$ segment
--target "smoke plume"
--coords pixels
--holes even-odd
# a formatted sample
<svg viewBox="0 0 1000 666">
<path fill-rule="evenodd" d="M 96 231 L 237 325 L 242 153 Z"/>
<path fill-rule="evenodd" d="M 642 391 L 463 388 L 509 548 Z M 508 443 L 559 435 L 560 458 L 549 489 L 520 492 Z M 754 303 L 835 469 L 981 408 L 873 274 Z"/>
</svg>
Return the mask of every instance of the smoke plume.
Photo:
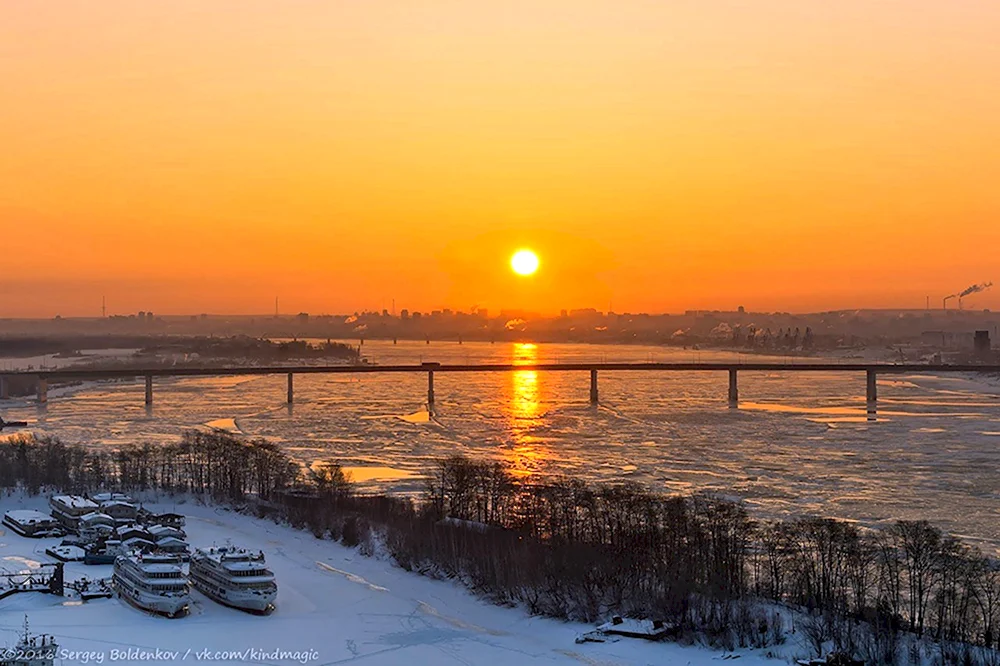
<svg viewBox="0 0 1000 666">
<path fill-rule="evenodd" d="M 963 298 L 968 295 L 981 292 L 993 286 L 992 282 L 983 283 L 974 285 L 967 288 L 956 296 L 960 297 L 958 298 Z"/>
</svg>

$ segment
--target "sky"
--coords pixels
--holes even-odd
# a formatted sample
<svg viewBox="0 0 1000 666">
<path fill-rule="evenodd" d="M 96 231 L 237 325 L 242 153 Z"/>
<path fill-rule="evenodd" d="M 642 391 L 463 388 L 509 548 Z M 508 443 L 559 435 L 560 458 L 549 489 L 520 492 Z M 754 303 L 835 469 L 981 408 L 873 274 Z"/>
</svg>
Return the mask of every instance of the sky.
<svg viewBox="0 0 1000 666">
<path fill-rule="evenodd" d="M 110 313 L 267 313 L 277 296 L 285 312 L 338 313 L 387 308 L 520 308 L 546 312 L 578 307 L 657 313 L 699 308 L 808 311 L 864 307 L 923 307 L 976 282 L 1000 281 L 1000 39 L 1000 4 L 994 0 L 628 0 L 510 0 L 495 3 L 460 0 L 229 0 L 0 2 L 0 316 L 98 316 L 104 296 Z M 528 279 L 512 274 L 507 259 L 522 246 L 538 252 L 542 268 Z M 966 300 L 965 307 L 1000 308 L 1000 287 Z"/>
</svg>

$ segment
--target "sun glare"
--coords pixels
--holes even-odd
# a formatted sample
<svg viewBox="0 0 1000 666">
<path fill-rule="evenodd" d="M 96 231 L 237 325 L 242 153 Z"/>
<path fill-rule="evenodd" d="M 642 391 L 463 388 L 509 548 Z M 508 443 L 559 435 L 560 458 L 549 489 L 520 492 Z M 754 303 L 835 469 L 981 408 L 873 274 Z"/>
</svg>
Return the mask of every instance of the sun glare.
<svg viewBox="0 0 1000 666">
<path fill-rule="evenodd" d="M 534 274 L 538 269 L 540 262 L 538 256 L 532 251 L 527 249 L 523 249 L 516 252 L 511 258 L 510 264 L 513 271 L 519 275 L 526 276 Z"/>
</svg>

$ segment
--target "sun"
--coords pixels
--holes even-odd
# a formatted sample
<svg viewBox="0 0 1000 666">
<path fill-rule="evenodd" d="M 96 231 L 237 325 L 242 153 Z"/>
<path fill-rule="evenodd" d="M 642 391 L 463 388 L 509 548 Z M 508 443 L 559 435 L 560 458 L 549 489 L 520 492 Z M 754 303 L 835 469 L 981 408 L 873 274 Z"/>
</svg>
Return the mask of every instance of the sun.
<svg viewBox="0 0 1000 666">
<path fill-rule="evenodd" d="M 539 268 L 540 262 L 536 253 L 528 249 L 521 249 L 514 253 L 510 261 L 511 268 L 517 275 L 528 276 L 534 274 Z"/>
</svg>

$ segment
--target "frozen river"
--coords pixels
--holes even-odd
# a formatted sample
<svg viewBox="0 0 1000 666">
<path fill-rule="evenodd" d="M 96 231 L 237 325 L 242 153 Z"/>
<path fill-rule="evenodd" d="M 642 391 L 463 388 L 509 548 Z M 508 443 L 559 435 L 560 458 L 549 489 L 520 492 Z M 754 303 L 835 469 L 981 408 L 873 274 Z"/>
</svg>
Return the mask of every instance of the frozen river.
<svg viewBox="0 0 1000 666">
<path fill-rule="evenodd" d="M 300 375 L 295 378 L 295 405 L 285 405 L 285 376 L 157 380 L 154 407 L 144 407 L 142 382 L 98 383 L 51 393 L 47 407 L 16 400 L 0 405 L 4 418 L 28 420 L 32 431 L 94 446 L 165 442 L 193 427 L 220 427 L 280 442 L 292 456 L 305 463 L 329 458 L 353 469 L 354 479 L 368 486 L 403 492 L 420 492 L 422 475 L 436 459 L 454 453 L 505 460 L 520 474 L 565 474 L 593 481 L 635 481 L 663 491 L 713 490 L 742 497 L 764 515 L 819 514 L 875 522 L 900 518 L 926 518 L 953 532 L 1000 548 L 1000 386 L 989 378 L 923 375 L 880 377 L 878 421 L 866 419 L 864 373 L 740 373 L 740 408 L 728 408 L 726 373 L 601 373 L 599 408 L 588 404 L 589 378 L 586 373 L 437 374 L 435 414 L 427 414 L 425 375 Z M 367 342 L 362 351 L 376 363 L 459 362 L 709 361 L 737 359 L 735 354 L 633 346 L 407 343 Z M 743 356 L 744 361 L 768 359 Z"/>
</svg>

